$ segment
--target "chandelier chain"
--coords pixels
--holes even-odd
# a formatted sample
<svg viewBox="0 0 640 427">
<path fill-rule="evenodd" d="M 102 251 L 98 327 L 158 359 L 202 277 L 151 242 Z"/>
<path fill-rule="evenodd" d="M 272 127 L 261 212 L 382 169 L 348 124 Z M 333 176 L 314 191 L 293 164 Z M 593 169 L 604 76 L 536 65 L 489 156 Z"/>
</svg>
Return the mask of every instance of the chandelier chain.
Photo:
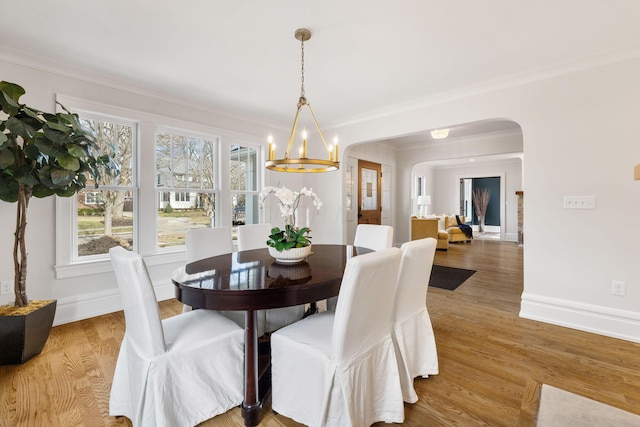
<svg viewBox="0 0 640 427">
<path fill-rule="evenodd" d="M 301 93 L 300 97 L 303 98 L 305 97 L 304 78 L 304 37 L 302 37 L 301 44 Z"/>
</svg>

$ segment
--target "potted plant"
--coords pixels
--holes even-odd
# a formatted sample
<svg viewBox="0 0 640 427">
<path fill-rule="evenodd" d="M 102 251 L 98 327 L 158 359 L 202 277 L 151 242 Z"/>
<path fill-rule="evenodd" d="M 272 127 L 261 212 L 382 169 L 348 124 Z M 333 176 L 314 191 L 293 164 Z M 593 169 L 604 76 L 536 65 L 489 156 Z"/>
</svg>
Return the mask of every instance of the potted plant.
<svg viewBox="0 0 640 427">
<path fill-rule="evenodd" d="M 13 248 L 15 306 L 0 307 L 0 364 L 22 363 L 40 353 L 49 334 L 55 313 L 56 301 L 29 301 L 26 292 L 27 268 L 27 252 L 25 238 L 28 208 L 31 197 L 43 198 L 53 196 L 69 197 L 86 187 L 88 180 L 93 180 L 95 187 L 103 174 L 115 175 L 120 172 L 111 155 L 102 153 L 91 132 L 82 125 L 77 115 L 71 113 L 59 104 L 64 111 L 56 114 L 46 113 L 20 103 L 20 98 L 26 91 L 17 84 L 1 81 L 0 86 L 0 106 L 3 113 L 0 117 L 0 200 L 16 204 L 17 212 L 14 244 Z"/>
<path fill-rule="evenodd" d="M 301 228 L 297 227 L 296 216 L 301 197 L 306 196 L 310 198 L 317 212 L 323 204 L 313 191 L 304 187 L 298 193 L 284 187 L 273 187 L 267 186 L 262 189 L 259 195 L 259 201 L 261 209 L 263 208 L 267 197 L 272 194 L 276 196 L 279 202 L 280 212 L 285 224 L 284 229 L 277 227 L 273 228 L 267 242 L 269 252 L 278 262 L 287 263 L 292 263 L 301 261 L 311 253 L 311 243 L 309 234 L 311 230 L 308 226 L 309 218 L 309 213 L 307 208 L 307 226 Z"/>
<path fill-rule="evenodd" d="M 309 229 L 305 227 L 298 229 L 287 223 L 283 231 L 278 227 L 272 228 L 271 233 L 267 242 L 269 253 L 273 257 L 279 262 L 287 263 L 300 262 L 310 254 L 311 248 L 311 236 L 308 236 Z"/>
</svg>

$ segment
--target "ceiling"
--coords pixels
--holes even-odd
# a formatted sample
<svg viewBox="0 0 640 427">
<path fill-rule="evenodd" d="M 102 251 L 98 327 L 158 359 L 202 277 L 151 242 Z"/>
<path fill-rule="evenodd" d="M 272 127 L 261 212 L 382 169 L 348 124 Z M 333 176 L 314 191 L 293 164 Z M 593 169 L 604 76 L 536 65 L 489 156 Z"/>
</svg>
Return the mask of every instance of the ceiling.
<svg viewBox="0 0 640 427">
<path fill-rule="evenodd" d="M 542 73 L 572 64 L 634 52 L 640 47 L 640 2 L 636 0 L 545 0 L 533 1 L 491 0 L 409 0 L 239 1 L 191 0 L 187 2 L 127 0 L 3 0 L 3 22 L 0 28 L 0 58 L 172 100 L 176 102 L 284 128 L 290 127 L 300 90 L 300 43 L 293 37 L 296 28 L 308 27 L 314 35 L 305 45 L 305 92 L 322 127 L 330 128 L 450 94 L 460 93 L 533 73 Z M 475 130 L 455 129 L 451 132 L 471 133 Z M 410 146 L 415 140 L 401 140 Z"/>
</svg>

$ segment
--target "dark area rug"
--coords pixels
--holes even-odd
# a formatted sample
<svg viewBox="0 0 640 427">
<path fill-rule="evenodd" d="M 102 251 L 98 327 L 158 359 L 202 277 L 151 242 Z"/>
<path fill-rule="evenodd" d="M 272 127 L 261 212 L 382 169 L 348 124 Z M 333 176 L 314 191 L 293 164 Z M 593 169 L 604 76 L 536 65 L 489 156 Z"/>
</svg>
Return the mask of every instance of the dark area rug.
<svg viewBox="0 0 640 427">
<path fill-rule="evenodd" d="M 433 265 L 429 285 L 430 286 L 450 290 L 454 290 L 464 282 L 477 271 L 436 265 Z"/>
</svg>

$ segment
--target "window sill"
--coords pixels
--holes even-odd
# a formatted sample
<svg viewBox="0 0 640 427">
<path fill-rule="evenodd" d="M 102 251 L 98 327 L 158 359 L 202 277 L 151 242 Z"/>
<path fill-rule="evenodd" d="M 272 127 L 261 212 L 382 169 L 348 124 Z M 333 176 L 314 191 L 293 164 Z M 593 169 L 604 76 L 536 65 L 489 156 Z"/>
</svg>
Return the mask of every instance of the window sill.
<svg viewBox="0 0 640 427">
<path fill-rule="evenodd" d="M 113 271 L 110 259 L 106 259 L 94 260 L 90 261 L 78 262 L 66 265 L 55 265 L 56 279 L 61 279 L 84 276 L 106 273 Z M 184 263 L 186 254 L 184 250 L 179 251 L 163 253 L 146 256 L 144 256 L 144 260 L 147 267 L 151 267 L 159 265 L 164 265 L 172 263 Z"/>
</svg>

